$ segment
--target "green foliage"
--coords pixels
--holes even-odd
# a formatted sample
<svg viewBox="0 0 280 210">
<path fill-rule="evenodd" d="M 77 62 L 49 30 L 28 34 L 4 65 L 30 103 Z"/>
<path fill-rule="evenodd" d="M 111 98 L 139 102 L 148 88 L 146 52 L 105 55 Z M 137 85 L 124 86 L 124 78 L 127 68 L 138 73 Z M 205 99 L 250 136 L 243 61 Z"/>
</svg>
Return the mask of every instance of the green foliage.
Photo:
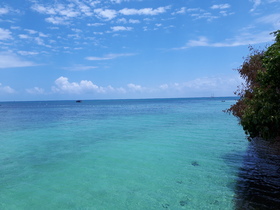
<svg viewBox="0 0 280 210">
<path fill-rule="evenodd" d="M 263 52 L 257 52 L 249 57 L 246 65 L 243 64 L 239 71 L 241 75 L 245 80 L 247 84 L 238 92 L 240 97 L 237 103 L 228 110 L 227 111 L 232 113 L 240 119 L 240 123 L 243 127 L 245 131 L 251 138 L 258 137 L 268 140 L 280 140 L 280 30 L 273 32 L 276 38 L 274 43 Z M 247 64 L 251 67 L 249 71 L 245 71 L 244 69 Z M 256 63 L 257 61 L 258 65 L 252 65 Z"/>
</svg>

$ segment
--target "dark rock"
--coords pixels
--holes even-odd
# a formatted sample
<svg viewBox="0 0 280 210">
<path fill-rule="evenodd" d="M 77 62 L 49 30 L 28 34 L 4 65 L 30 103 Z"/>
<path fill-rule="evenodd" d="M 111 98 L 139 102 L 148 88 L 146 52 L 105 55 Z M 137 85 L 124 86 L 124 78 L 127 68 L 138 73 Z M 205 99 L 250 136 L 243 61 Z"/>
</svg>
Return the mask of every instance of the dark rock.
<svg viewBox="0 0 280 210">
<path fill-rule="evenodd" d="M 181 200 L 180 203 L 181 206 L 184 206 L 188 204 L 190 202 L 187 200 Z"/>
<path fill-rule="evenodd" d="M 196 161 L 192 161 L 191 165 L 192 164 L 194 166 L 199 166 L 199 163 Z"/>
<path fill-rule="evenodd" d="M 168 203 L 166 204 L 162 204 L 162 207 L 167 209 L 170 205 Z"/>
</svg>

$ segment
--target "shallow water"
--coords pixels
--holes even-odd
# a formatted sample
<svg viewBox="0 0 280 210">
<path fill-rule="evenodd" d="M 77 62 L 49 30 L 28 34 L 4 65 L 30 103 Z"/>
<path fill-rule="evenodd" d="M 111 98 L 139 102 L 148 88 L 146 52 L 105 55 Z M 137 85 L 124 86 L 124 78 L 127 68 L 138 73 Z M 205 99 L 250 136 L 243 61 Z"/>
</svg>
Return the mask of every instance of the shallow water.
<svg viewBox="0 0 280 210">
<path fill-rule="evenodd" d="M 99 210 L 124 209 L 235 209 L 237 199 L 239 202 L 242 189 L 235 186 L 240 186 L 240 168 L 244 167 L 244 158 L 249 147 L 242 129 L 234 117 L 221 112 L 235 102 L 232 98 L 200 98 L 196 99 L 111 100 L 97 101 L 84 101 L 80 104 L 73 101 L 19 102 L 9 102 L 1 103 L 0 110 L 0 209 L 95 209 Z"/>
</svg>

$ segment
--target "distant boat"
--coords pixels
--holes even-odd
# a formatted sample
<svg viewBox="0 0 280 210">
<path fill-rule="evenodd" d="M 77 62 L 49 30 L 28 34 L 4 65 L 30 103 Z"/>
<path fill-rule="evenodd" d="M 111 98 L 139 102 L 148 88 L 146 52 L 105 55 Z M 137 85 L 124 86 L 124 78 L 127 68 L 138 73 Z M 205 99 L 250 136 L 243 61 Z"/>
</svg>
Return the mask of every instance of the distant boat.
<svg viewBox="0 0 280 210">
<path fill-rule="evenodd" d="M 81 103 L 83 101 L 81 100 L 76 100 L 76 103 Z"/>
</svg>

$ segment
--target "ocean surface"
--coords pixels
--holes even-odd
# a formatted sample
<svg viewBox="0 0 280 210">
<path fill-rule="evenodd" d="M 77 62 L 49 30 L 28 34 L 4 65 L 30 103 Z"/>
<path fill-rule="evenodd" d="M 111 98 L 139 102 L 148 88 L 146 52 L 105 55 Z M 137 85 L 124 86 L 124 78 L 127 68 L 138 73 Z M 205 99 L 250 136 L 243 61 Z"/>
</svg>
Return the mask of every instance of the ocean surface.
<svg viewBox="0 0 280 210">
<path fill-rule="evenodd" d="M 264 181 L 262 174 L 256 167 L 256 161 L 265 160 L 246 139 L 245 135 L 236 118 L 222 111 L 235 102 L 234 98 L 195 98 L 191 99 L 158 99 L 136 100 L 95 100 L 78 103 L 74 101 L 12 102 L 0 102 L 0 210 L 48 210 L 52 209 L 99 210 L 112 210 L 195 209 L 199 210 L 208 209 L 243 209 L 244 205 L 248 209 L 274 209 L 280 202 L 277 198 L 280 192 L 276 183 L 280 183 L 278 167 L 274 160 L 278 154 L 272 154 L 268 168 L 269 174 Z M 254 179 L 254 172 L 261 176 Z"/>
</svg>

